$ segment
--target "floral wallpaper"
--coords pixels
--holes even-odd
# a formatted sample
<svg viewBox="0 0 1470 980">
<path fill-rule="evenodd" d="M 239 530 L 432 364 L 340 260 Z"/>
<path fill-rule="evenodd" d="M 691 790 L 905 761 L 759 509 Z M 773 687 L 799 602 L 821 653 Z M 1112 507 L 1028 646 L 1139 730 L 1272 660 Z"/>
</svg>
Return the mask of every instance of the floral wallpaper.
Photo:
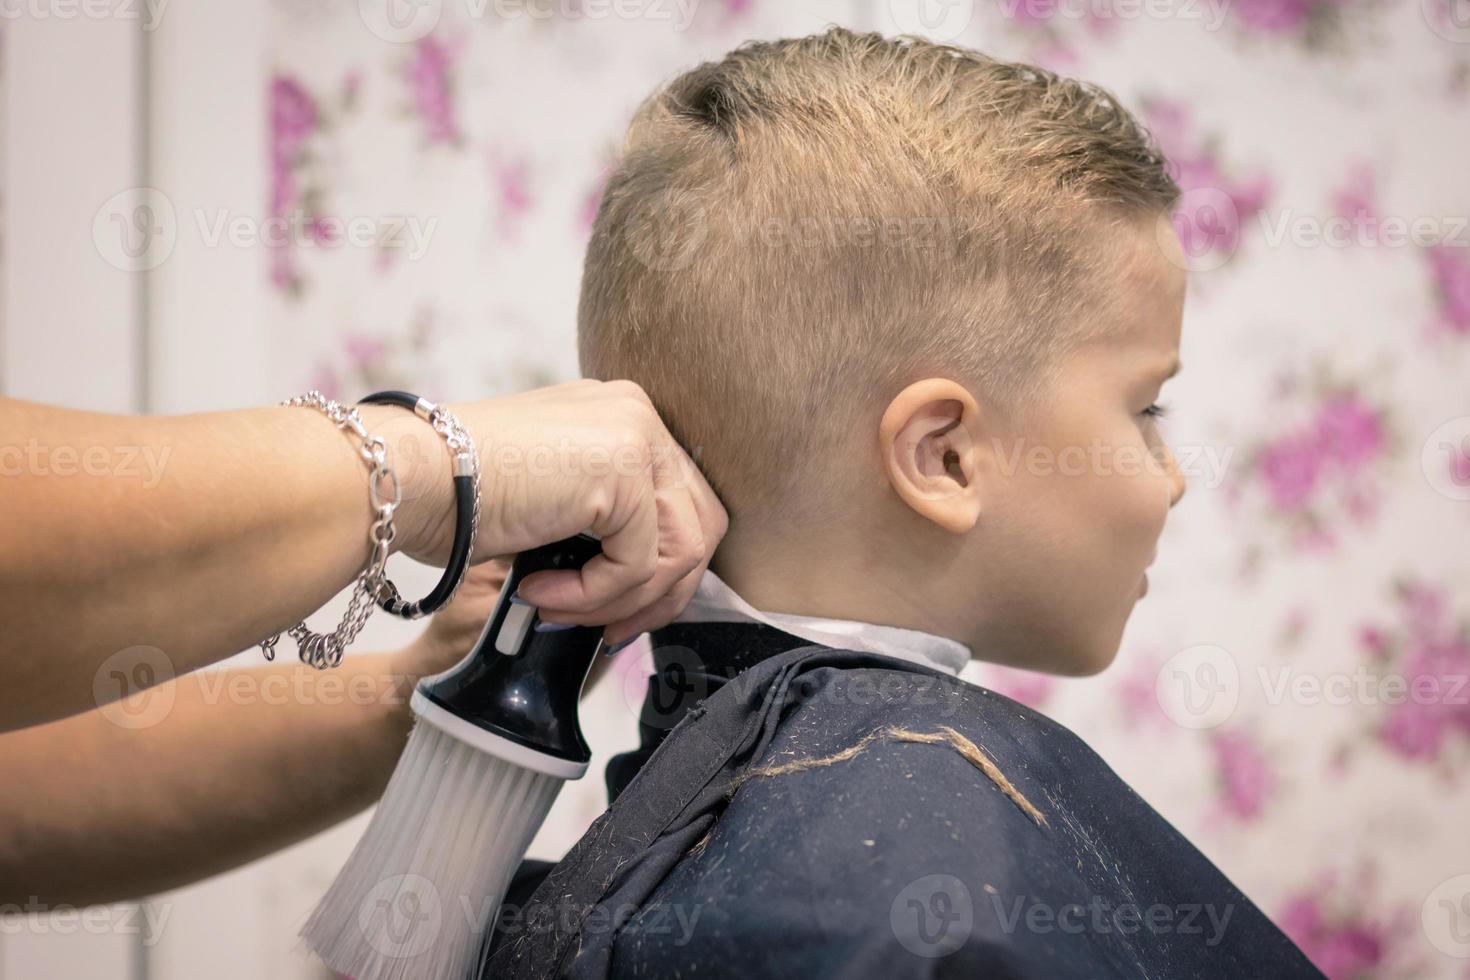
<svg viewBox="0 0 1470 980">
<path fill-rule="evenodd" d="M 1282 924 L 1330 977 L 1470 978 L 1470 333 L 1470 16 L 1458 0 L 991 0 L 959 5 L 927 27 L 935 36 L 1101 81 L 1141 113 L 1173 159 L 1185 195 L 1174 218 L 1192 271 L 1181 376 L 1164 389 L 1171 416 L 1162 424 L 1191 480 L 1114 666 L 1099 677 L 1074 681 L 975 665 L 972 678 L 1046 711 L 1076 730 Z M 369 14 L 372 4 L 279 0 L 272 10 L 268 209 L 300 229 L 262 267 L 283 394 L 311 384 L 342 395 L 398 384 L 450 399 L 486 396 L 575 377 L 574 318 L 581 258 L 603 181 L 631 109 L 660 80 L 749 38 L 811 33 L 830 21 L 892 33 L 915 26 L 913 3 L 750 0 L 631 4 L 635 17 L 598 3 L 420 4 L 407 22 Z M 617 681 L 589 703 L 587 727 L 601 758 L 630 744 L 648 655 L 640 643 L 619 656 Z M 532 853 L 558 855 L 605 803 L 592 778 L 567 791 Z"/>
</svg>

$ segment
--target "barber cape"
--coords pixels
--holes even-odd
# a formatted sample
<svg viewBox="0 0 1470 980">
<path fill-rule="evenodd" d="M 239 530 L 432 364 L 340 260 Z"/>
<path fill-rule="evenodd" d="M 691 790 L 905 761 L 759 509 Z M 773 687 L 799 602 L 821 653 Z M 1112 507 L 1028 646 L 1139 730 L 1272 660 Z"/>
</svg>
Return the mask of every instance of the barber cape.
<svg viewBox="0 0 1470 980">
<path fill-rule="evenodd" d="M 962 681 L 924 660 L 817 644 L 756 618 L 737 622 L 677 622 L 653 634 L 655 668 L 640 721 L 641 747 L 607 766 L 610 806 L 557 865 L 527 861 L 513 884 L 486 952 L 484 975 L 497 978 L 1006 977 L 1044 978 L 1321 977 L 1320 973 L 1244 894 L 1069 730 L 1008 698 Z"/>
</svg>

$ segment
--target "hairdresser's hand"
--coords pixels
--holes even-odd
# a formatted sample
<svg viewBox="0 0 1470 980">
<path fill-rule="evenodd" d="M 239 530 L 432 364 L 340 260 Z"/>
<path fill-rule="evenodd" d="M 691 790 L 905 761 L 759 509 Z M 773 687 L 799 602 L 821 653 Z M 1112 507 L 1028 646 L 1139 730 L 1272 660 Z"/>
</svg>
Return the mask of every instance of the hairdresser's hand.
<svg viewBox="0 0 1470 980">
<path fill-rule="evenodd" d="M 539 607 L 545 621 L 606 626 L 607 642 L 618 642 L 667 623 L 686 606 L 728 525 L 724 509 L 685 451 L 674 441 L 641 388 L 632 382 L 584 380 L 493 400 L 451 406 L 479 446 L 482 471 L 482 517 L 475 548 L 476 555 L 508 555 L 588 530 L 602 539 L 603 554 L 576 572 L 543 572 L 525 579 L 519 594 Z M 416 467 L 404 499 L 417 510 L 404 523 L 410 530 L 404 551 L 440 563 L 448 555 L 452 524 L 446 468 Z"/>
<path fill-rule="evenodd" d="M 467 655 L 481 635 L 494 609 L 511 566 L 508 559 L 495 559 L 470 567 L 463 584 L 449 605 L 431 617 L 427 629 L 408 646 L 394 654 L 392 674 L 398 679 L 398 698 L 404 704 L 421 678 L 451 669 Z M 613 659 L 601 656 L 593 665 L 584 686 L 584 693 L 592 688 Z"/>
</svg>

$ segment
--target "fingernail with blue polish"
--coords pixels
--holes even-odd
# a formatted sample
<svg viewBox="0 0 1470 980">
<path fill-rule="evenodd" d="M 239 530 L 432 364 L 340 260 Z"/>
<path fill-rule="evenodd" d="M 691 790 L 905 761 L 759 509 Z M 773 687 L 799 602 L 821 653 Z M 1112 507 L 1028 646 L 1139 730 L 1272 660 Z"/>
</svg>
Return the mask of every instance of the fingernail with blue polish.
<svg viewBox="0 0 1470 980">
<path fill-rule="evenodd" d="M 576 624 L 566 623 L 553 623 L 539 620 L 534 627 L 534 631 L 542 633 L 548 633 L 559 632 L 576 628 Z"/>
<path fill-rule="evenodd" d="M 635 636 L 614 644 L 606 645 L 606 656 L 612 656 L 625 649 L 636 641 L 640 637 L 636 635 Z"/>
</svg>

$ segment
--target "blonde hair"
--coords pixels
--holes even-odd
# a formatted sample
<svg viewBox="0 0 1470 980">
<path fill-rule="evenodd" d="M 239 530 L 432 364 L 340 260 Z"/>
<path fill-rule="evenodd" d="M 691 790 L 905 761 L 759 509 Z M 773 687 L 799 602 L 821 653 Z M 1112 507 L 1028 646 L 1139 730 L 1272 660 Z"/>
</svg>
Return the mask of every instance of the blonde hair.
<svg viewBox="0 0 1470 980">
<path fill-rule="evenodd" d="M 928 375 L 954 376 L 996 410 L 1019 412 L 1047 390 L 1052 367 L 1096 331 L 1094 311 L 1106 294 L 1107 228 L 1123 219 L 1161 215 L 1179 194 L 1163 158 L 1144 129 L 1109 93 L 1038 68 L 913 38 L 890 39 L 833 27 L 819 36 L 746 44 L 673 80 L 644 101 L 628 129 L 620 165 L 606 186 L 587 253 L 579 312 L 579 351 L 587 377 L 632 379 L 644 387 L 675 436 L 692 453 L 736 520 L 753 512 L 797 514 L 803 504 L 838 487 L 810 474 L 831 471 L 855 420 L 875 433 L 878 415 L 901 386 Z"/>
</svg>

